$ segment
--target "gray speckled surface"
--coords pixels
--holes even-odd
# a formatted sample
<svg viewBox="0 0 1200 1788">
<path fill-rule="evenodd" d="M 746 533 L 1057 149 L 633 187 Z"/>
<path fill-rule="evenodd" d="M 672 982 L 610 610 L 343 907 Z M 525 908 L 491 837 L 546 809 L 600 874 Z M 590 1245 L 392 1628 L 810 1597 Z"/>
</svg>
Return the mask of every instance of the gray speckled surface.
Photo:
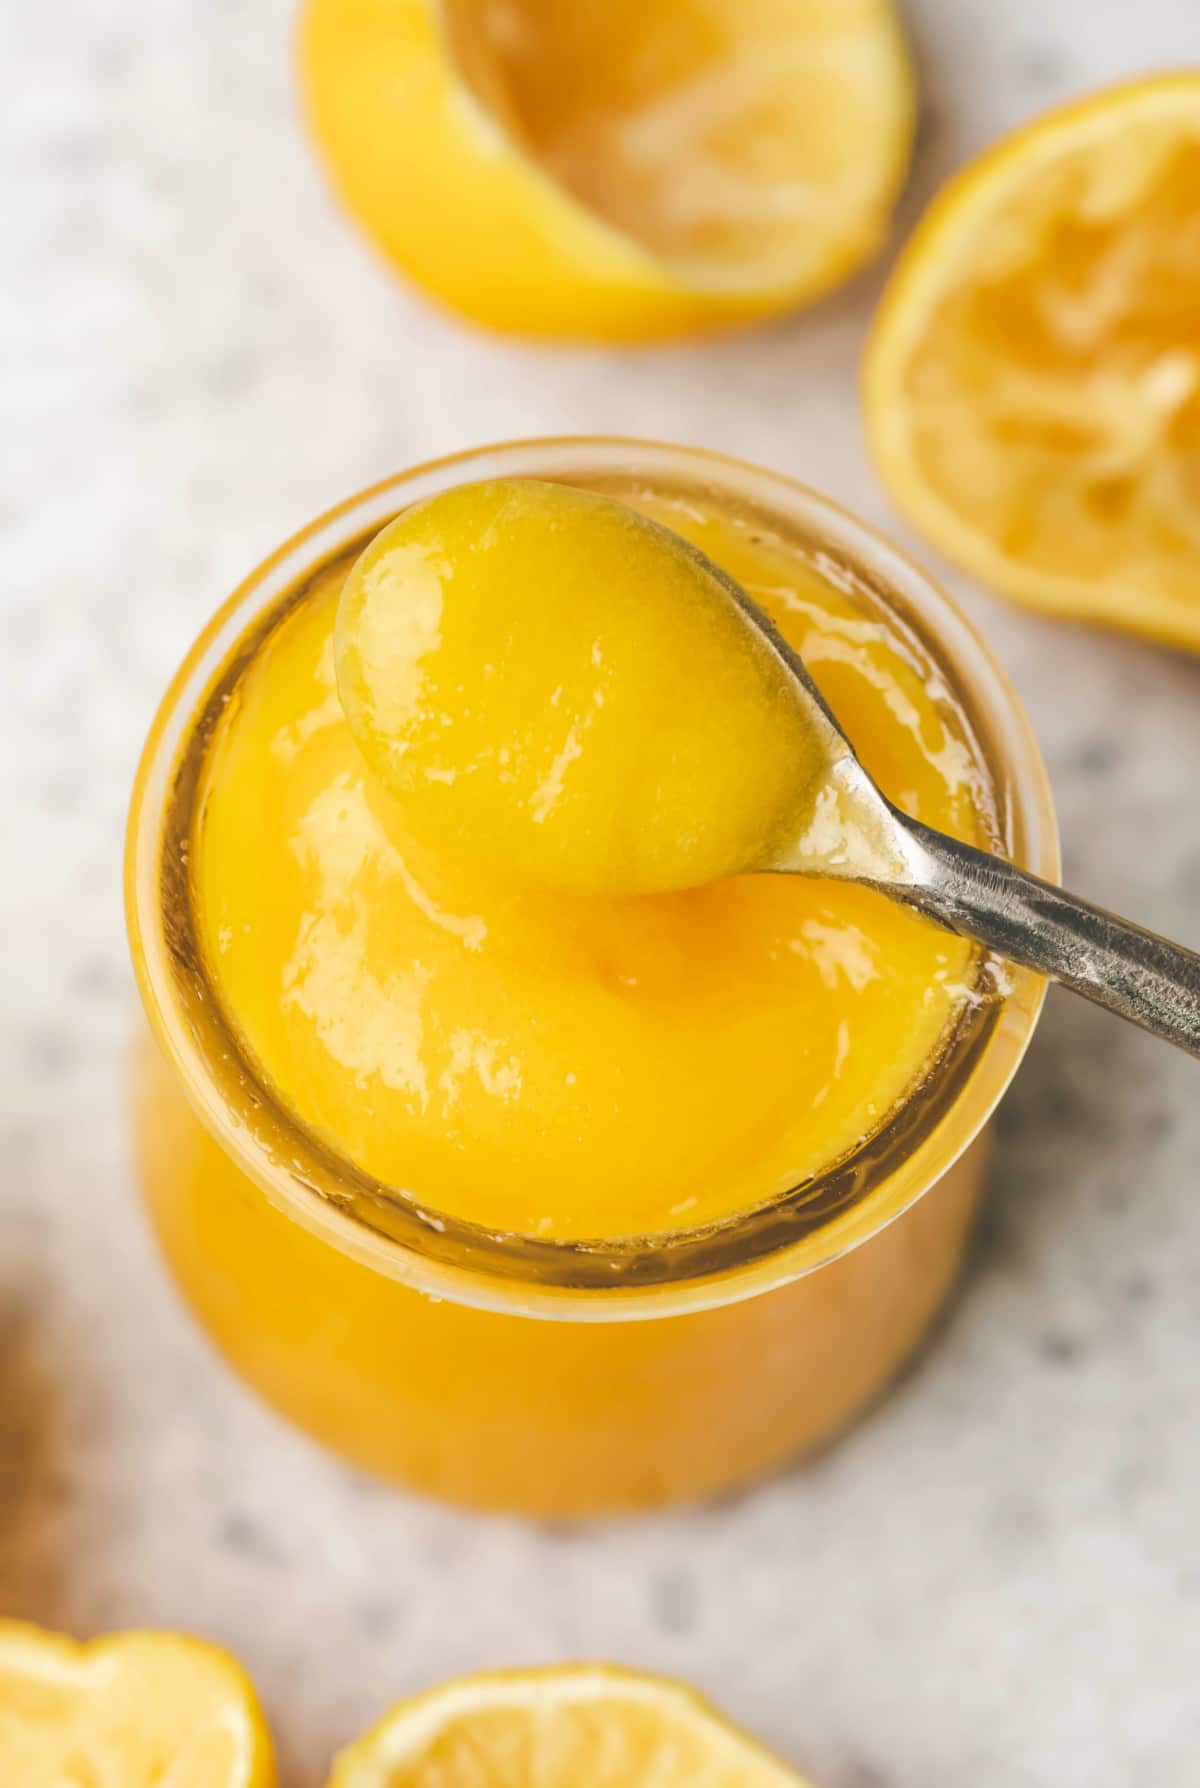
<svg viewBox="0 0 1200 1788">
<path fill-rule="evenodd" d="M 711 346 L 650 354 L 542 353 L 469 337 L 407 297 L 333 213 L 292 118 L 286 3 L 61 1 L 1 10 L 0 380 L 4 699 L 0 711 L 5 847 L 0 873 L 0 1607 L 84 1632 L 133 1623 L 181 1624 L 233 1645 L 263 1685 L 292 1788 L 317 1788 L 332 1749 L 398 1694 L 472 1666 L 598 1654 L 687 1675 L 830 1788 L 1108 1788 L 1195 1781 L 1200 1743 L 1200 1084 L 1194 1064 L 1057 995 L 1005 1112 L 993 1198 L 972 1274 L 935 1343 L 887 1406 L 820 1462 L 712 1510 L 568 1533 L 463 1517 L 363 1483 L 278 1425 L 211 1358 L 156 1262 L 133 1199 L 122 1121 L 122 1056 L 133 1005 L 119 911 L 118 842 L 135 755 L 163 680 L 216 601 L 263 552 L 329 502 L 414 458 L 507 434 L 603 429 L 713 444 L 804 476 L 902 537 L 865 465 L 851 380 L 878 270 L 805 317 Z M 949 577 L 1010 667 L 1043 739 L 1060 802 L 1070 877 L 1082 891 L 1200 944 L 1200 661 L 1020 616 Z M 1000 128 L 1092 82 L 1196 54 L 1197 0 L 921 0 L 909 10 L 925 69 L 926 128 L 905 222 L 942 173 Z"/>
</svg>

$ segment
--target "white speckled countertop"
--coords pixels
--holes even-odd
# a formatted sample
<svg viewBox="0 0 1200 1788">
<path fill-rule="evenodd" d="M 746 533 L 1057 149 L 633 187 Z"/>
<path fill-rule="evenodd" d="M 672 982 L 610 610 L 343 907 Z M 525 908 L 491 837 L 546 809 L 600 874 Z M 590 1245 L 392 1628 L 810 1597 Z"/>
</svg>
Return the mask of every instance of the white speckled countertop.
<svg viewBox="0 0 1200 1788">
<path fill-rule="evenodd" d="M 123 1054 L 133 1003 L 120 915 L 119 838 L 135 756 L 163 681 L 215 603 L 264 552 L 330 502 L 419 457 L 508 434 L 605 430 L 710 444 L 796 473 L 903 537 L 864 461 L 852 379 L 878 269 L 805 317 L 702 348 L 643 353 L 545 352 L 484 341 L 431 314 L 395 284 L 333 212 L 292 117 L 288 0 L 18 4 L 0 10 L 0 264 L 2 608 L 0 955 L 0 1608 L 84 1633 L 138 1623 L 192 1627 L 234 1647 L 260 1682 L 279 1737 L 287 1788 L 318 1788 L 332 1750 L 398 1695 L 471 1666 L 600 1655 L 691 1677 L 827 1788 L 1182 1788 L 1200 1769 L 1200 1077 L 1186 1059 L 1057 994 L 1005 1111 L 993 1199 L 969 1279 L 934 1342 L 888 1404 L 822 1460 L 713 1509 L 571 1532 L 460 1516 L 365 1483 L 283 1427 L 219 1366 L 166 1283 L 134 1203 L 122 1113 Z M 1043 740 L 1060 804 L 1070 879 L 1081 891 L 1200 944 L 1200 661 L 1019 615 L 948 577 L 1010 667 Z M 926 89 L 923 139 L 904 223 L 944 172 L 1005 125 L 1096 81 L 1193 57 L 1200 46 L 1198 0 L 919 0 L 909 8 Z"/>
</svg>

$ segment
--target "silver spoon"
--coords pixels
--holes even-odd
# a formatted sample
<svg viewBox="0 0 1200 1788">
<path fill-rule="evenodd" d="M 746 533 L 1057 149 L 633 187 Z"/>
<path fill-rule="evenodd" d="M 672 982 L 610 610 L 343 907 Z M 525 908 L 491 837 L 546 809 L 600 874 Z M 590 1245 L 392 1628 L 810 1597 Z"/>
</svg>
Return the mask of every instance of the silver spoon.
<svg viewBox="0 0 1200 1788">
<path fill-rule="evenodd" d="M 726 599 L 778 665 L 818 750 L 804 764 L 814 772 L 794 799 L 795 822 L 787 821 L 789 771 L 768 789 L 777 827 L 760 857 L 744 860 L 741 832 L 717 874 L 776 872 L 835 877 L 868 885 L 1200 1056 L 1200 957 L 1080 900 L 994 856 L 945 836 L 897 810 L 874 784 L 798 656 L 736 581 L 691 543 L 609 498 L 551 482 L 501 479 L 445 493 L 403 512 L 372 542 L 348 576 L 340 599 L 336 647 L 339 696 L 366 759 L 397 799 L 410 802 L 448 848 L 484 847 L 479 861 L 495 870 L 488 842 L 504 844 L 504 866 L 556 884 L 565 854 L 596 847 L 597 859 L 565 885 L 581 892 L 646 893 L 691 883 L 637 879 L 646 870 L 617 856 L 618 881 L 609 879 L 605 827 L 553 829 L 554 799 L 545 806 L 532 805 L 506 764 L 526 753 L 522 714 L 537 697 L 537 678 L 511 681 L 512 645 L 523 627 L 537 626 L 542 583 L 576 591 L 560 608 L 556 644 L 596 666 L 602 586 L 580 600 L 578 542 L 593 528 L 613 564 L 614 527 L 624 570 L 653 580 L 658 553 L 691 559 L 696 573 L 695 602 L 709 607 Z M 638 785 L 627 789 L 630 760 L 616 702 L 602 703 L 607 722 L 590 733 L 591 749 L 562 760 L 594 761 L 592 799 L 610 802 L 632 828 L 656 822 L 654 761 L 633 763 Z M 438 657 L 445 628 L 474 650 L 491 637 L 500 663 L 481 661 L 469 706 L 486 742 L 465 773 L 442 759 L 443 726 L 454 729 L 455 711 L 439 681 Z M 653 706 L 658 635 L 653 627 L 625 642 L 634 688 L 625 716 L 636 727 Z M 669 758 L 676 780 L 666 811 L 679 799 L 678 767 L 709 720 L 702 703 L 677 704 Z M 430 637 L 408 612 L 414 563 L 428 570 L 434 545 L 433 595 L 439 620 Z M 542 582 L 511 585 L 512 567 L 534 543 Z M 548 703 L 558 703 L 558 664 L 553 652 L 545 663 Z M 454 554 L 470 551 L 471 574 L 457 584 Z M 673 578 L 670 614 L 680 619 L 681 582 Z M 691 873 L 696 864 L 686 851 L 669 873 Z M 462 707 L 461 665 L 450 679 Z"/>
<path fill-rule="evenodd" d="M 863 766 L 798 655 L 739 586 L 725 579 L 740 607 L 773 648 L 796 687 L 797 694 L 826 730 L 830 772 L 815 813 L 799 835 L 773 847 L 770 860 L 755 865 L 758 870 L 835 877 L 868 885 L 1023 966 L 1042 973 L 1195 1056 L 1200 1056 L 1200 956 L 1064 891 L 995 856 L 939 832 L 906 815 L 887 800 Z"/>
</svg>

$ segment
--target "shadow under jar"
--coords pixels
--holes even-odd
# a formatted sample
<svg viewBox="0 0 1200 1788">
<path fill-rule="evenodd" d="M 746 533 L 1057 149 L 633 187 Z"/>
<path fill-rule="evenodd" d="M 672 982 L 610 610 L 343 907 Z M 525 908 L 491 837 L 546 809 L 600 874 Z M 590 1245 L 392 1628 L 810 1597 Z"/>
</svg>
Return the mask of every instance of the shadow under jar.
<svg viewBox="0 0 1200 1788">
<path fill-rule="evenodd" d="M 401 508 L 460 483 L 489 476 L 558 479 L 707 517 L 836 585 L 865 627 L 883 626 L 956 737 L 999 850 L 1051 879 L 1059 867 L 1052 805 L 1039 754 L 1013 692 L 980 639 L 942 593 L 897 552 L 835 506 L 785 479 L 709 453 L 623 441 L 578 439 L 503 445 L 412 470 L 344 504 L 281 548 L 232 596 L 186 658 L 160 709 L 136 780 L 128 839 L 127 900 L 133 956 L 149 1026 L 136 1054 L 136 1150 L 146 1201 L 163 1250 L 189 1303 L 234 1368 L 283 1414 L 353 1462 L 409 1486 L 471 1505 L 566 1517 L 710 1495 L 829 1439 L 885 1387 L 926 1329 L 959 1269 L 982 1187 L 989 1118 L 1027 1047 L 1043 997 L 1039 979 L 974 953 L 964 999 L 921 1071 L 850 1150 L 797 1183 L 765 1183 L 730 1211 L 685 1199 L 699 1213 L 651 1233 L 517 1233 L 481 1197 L 480 1218 L 439 1200 L 437 1184 L 377 1180 L 328 1127 L 305 1120 L 264 1068 L 219 986 L 199 918 L 195 849 L 214 743 L 271 637 Z M 664 1138 L 677 1115 L 663 1107 Z"/>
</svg>

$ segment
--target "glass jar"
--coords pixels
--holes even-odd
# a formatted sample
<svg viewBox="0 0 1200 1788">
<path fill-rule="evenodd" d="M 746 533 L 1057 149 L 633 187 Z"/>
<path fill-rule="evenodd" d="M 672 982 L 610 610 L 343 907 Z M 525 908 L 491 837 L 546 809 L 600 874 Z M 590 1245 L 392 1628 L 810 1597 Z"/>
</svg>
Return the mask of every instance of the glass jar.
<svg viewBox="0 0 1200 1788">
<path fill-rule="evenodd" d="M 150 1028 L 136 1055 L 136 1151 L 148 1209 L 168 1261 L 195 1312 L 232 1365 L 276 1408 L 359 1466 L 462 1503 L 563 1517 L 711 1494 L 827 1440 L 880 1392 L 919 1340 L 959 1270 L 982 1186 L 989 1119 L 1028 1045 L 1044 991 L 1037 977 L 1011 968 L 880 1134 L 823 1178 L 715 1229 L 644 1244 L 584 1244 L 490 1235 L 463 1223 L 438 1222 L 360 1172 L 290 1118 L 240 1055 L 212 995 L 191 922 L 187 852 L 199 767 L 224 695 L 278 610 L 312 575 L 410 503 L 476 477 L 533 476 L 600 486 L 622 482 L 738 504 L 887 603 L 930 655 L 958 702 L 993 781 L 1004 849 L 1016 862 L 1053 879 L 1059 870 L 1052 802 L 1037 748 L 1012 689 L 972 627 L 913 564 L 839 508 L 788 480 L 707 452 L 613 440 L 563 439 L 493 447 L 412 470 L 345 503 L 280 548 L 235 592 L 188 655 L 159 710 L 136 781 L 129 827 L 127 893 L 132 952 Z"/>
</svg>

